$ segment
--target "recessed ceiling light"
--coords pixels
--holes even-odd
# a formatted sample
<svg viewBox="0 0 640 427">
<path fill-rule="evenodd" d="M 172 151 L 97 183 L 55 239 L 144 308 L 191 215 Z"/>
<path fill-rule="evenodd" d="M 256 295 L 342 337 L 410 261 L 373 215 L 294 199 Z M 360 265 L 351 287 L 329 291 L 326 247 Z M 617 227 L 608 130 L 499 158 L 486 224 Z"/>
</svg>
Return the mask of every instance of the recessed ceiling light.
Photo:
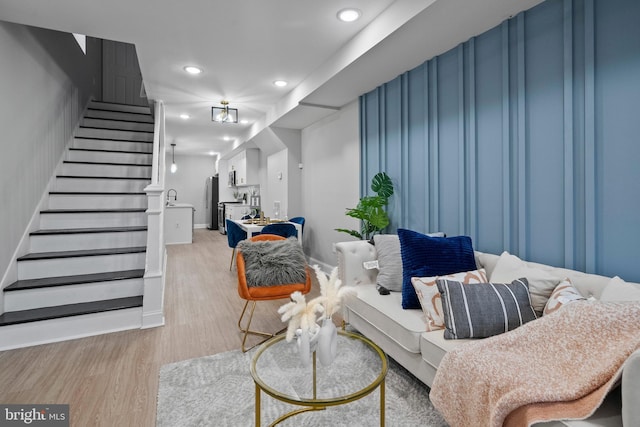
<svg viewBox="0 0 640 427">
<path fill-rule="evenodd" d="M 246 119 L 244 119 L 239 122 L 242 124 L 247 124 L 250 122 Z"/>
<path fill-rule="evenodd" d="M 194 66 L 185 66 L 184 69 L 187 73 L 195 75 L 202 73 L 202 69 L 198 67 Z"/>
<path fill-rule="evenodd" d="M 208 154 L 211 156 L 213 156 L 217 154 L 213 151 L 210 151 Z"/>
<path fill-rule="evenodd" d="M 353 8 L 347 8 L 340 10 L 337 14 L 337 16 L 340 21 L 347 22 L 351 22 L 355 21 L 361 17 L 361 11 L 357 9 Z"/>
<path fill-rule="evenodd" d="M 230 137 L 229 136 L 225 136 L 223 137 L 224 141 L 229 141 L 230 139 Z"/>
<path fill-rule="evenodd" d="M 185 120 L 190 118 L 191 117 L 187 114 L 183 113 L 184 114 L 180 114 L 179 118 L 180 116 L 180 118 Z"/>
<path fill-rule="evenodd" d="M 287 86 L 288 82 L 283 80 L 277 80 L 273 82 L 274 85 L 279 87 L 283 87 Z"/>
</svg>

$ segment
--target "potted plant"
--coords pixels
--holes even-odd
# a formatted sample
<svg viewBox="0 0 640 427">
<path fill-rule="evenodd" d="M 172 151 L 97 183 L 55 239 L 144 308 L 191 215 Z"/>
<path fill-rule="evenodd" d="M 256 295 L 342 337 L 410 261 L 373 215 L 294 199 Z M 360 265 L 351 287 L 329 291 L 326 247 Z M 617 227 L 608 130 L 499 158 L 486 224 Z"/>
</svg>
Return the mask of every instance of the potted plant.
<svg viewBox="0 0 640 427">
<path fill-rule="evenodd" d="M 371 189 L 376 195 L 362 197 L 356 207 L 347 209 L 346 215 L 361 220 L 361 231 L 339 228 L 334 230 L 349 234 L 359 239 L 369 240 L 374 234 L 378 233 L 384 229 L 389 225 L 390 221 L 387 213 L 385 207 L 388 203 L 388 199 L 393 195 L 394 191 L 393 184 L 389 176 L 384 172 L 379 172 L 372 178 Z"/>
</svg>

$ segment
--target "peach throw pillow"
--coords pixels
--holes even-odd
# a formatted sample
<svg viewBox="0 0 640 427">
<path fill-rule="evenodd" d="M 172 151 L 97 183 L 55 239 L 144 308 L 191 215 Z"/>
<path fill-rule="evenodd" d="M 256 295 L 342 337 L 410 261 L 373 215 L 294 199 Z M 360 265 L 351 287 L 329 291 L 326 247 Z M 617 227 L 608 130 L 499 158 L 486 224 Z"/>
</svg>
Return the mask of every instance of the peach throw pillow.
<svg viewBox="0 0 640 427">
<path fill-rule="evenodd" d="M 547 315 L 556 311 L 566 304 L 577 301 L 586 299 L 580 293 L 572 284 L 568 278 L 566 278 L 558 284 L 552 293 L 547 302 L 543 311 L 543 315 Z"/>
</svg>

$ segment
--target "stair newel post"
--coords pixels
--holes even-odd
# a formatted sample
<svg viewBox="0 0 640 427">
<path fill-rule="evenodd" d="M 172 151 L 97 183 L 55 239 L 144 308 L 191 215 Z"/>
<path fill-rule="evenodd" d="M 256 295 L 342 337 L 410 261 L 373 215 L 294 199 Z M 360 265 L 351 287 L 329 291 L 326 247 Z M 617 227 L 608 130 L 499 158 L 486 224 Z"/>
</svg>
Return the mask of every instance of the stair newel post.
<svg viewBox="0 0 640 427">
<path fill-rule="evenodd" d="M 164 242 L 164 176 L 165 162 L 164 149 L 165 123 L 164 106 L 162 101 L 155 101 L 155 118 L 153 151 L 152 180 L 150 185 L 144 189 L 147 196 L 147 243 L 146 262 L 144 280 L 144 290 L 142 324 L 142 328 L 156 327 L 164 324 L 164 294 L 166 262 L 166 252 Z"/>
</svg>

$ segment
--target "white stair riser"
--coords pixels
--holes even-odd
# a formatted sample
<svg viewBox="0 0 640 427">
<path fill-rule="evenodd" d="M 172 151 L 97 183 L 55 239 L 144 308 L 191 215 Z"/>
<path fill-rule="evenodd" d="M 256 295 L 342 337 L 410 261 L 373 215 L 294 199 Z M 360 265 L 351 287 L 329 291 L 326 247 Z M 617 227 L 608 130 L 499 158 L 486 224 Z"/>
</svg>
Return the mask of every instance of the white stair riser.
<svg viewBox="0 0 640 427">
<path fill-rule="evenodd" d="M 150 184 L 150 180 L 112 179 L 86 178 L 57 178 L 54 183 L 53 187 L 53 191 L 62 191 L 81 192 L 85 191 L 124 192 L 143 192 L 146 187 Z"/>
<path fill-rule="evenodd" d="M 92 233 L 64 234 L 34 235 L 30 236 L 30 252 L 48 252 L 77 250 L 100 249 L 146 246 L 147 240 L 147 235 L 146 231 L 128 231 L 126 232 Z"/>
<path fill-rule="evenodd" d="M 147 208 L 147 195 L 63 195 L 51 194 L 49 197 L 49 209 L 105 209 L 109 208 L 118 209 L 141 208 Z"/>
<path fill-rule="evenodd" d="M 89 108 L 103 110 L 138 113 L 147 114 L 151 114 L 151 109 L 147 106 L 141 106 L 127 105 L 114 103 L 110 103 L 96 102 L 92 101 L 89 106 Z"/>
<path fill-rule="evenodd" d="M 97 118 L 118 120 L 140 122 L 150 123 L 154 123 L 153 117 L 149 115 L 143 114 L 138 114 L 123 112 L 103 110 L 91 109 L 87 111 L 85 117 L 88 118 Z"/>
<path fill-rule="evenodd" d="M 73 339 L 132 329 L 139 329 L 142 325 L 142 307 L 132 308 L 63 318 L 37 322 L 32 322 L 7 326 L 0 328 L 0 351 Z"/>
<path fill-rule="evenodd" d="M 109 120 L 93 118 L 84 118 L 82 121 L 82 126 L 99 128 L 103 128 L 121 130 L 130 130 L 143 131 L 154 132 L 154 125 L 151 123 L 140 123 L 128 121 Z"/>
<path fill-rule="evenodd" d="M 18 261 L 18 280 L 73 275 L 100 273 L 108 271 L 120 271 L 138 269 L 144 269 L 146 256 L 144 252 L 138 253 L 112 255 L 45 259 L 41 260 Z"/>
<path fill-rule="evenodd" d="M 149 142 L 153 141 L 153 133 L 126 131 L 87 128 L 80 128 L 75 132 L 75 136 L 93 138 L 97 138 L 115 140 L 121 140 L 144 141 Z"/>
<path fill-rule="evenodd" d="M 64 286 L 59 286 L 18 291 L 5 292 L 5 311 L 15 311 L 79 303 L 143 295 L 143 278 L 132 279 L 89 283 Z"/>
<path fill-rule="evenodd" d="M 99 176 L 122 177 L 139 177 L 150 178 L 151 174 L 151 167 L 141 166 L 131 166 L 109 165 L 93 164 L 63 163 L 60 173 L 60 175 L 85 176 Z"/>
<path fill-rule="evenodd" d="M 40 217 L 40 224 L 42 229 L 77 228 L 110 227 L 137 226 L 143 226 L 147 224 L 147 214 L 144 212 L 128 212 L 124 213 L 118 212 L 109 212 L 105 213 L 68 213 L 42 214 Z"/>
<path fill-rule="evenodd" d="M 115 141 L 94 139 L 78 138 L 74 138 L 73 144 L 73 148 L 92 149 L 112 150 L 129 151 L 133 151 L 145 153 L 152 153 L 153 149 L 153 144 L 145 142 Z"/>
<path fill-rule="evenodd" d="M 152 154 L 140 153 L 107 152 L 103 151 L 91 151 L 69 150 L 67 153 L 66 159 L 70 161 L 101 162 L 111 162 L 122 163 L 143 164 L 148 165 L 152 163 Z"/>
</svg>

